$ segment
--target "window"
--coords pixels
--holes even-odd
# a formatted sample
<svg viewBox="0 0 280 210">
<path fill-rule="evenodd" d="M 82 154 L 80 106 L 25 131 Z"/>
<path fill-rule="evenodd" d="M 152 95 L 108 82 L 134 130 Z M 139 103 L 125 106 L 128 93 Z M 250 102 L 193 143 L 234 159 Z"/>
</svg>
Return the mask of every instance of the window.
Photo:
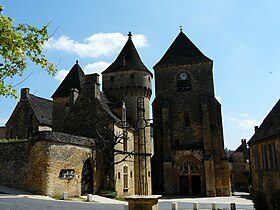
<svg viewBox="0 0 280 210">
<path fill-rule="evenodd" d="M 189 114 L 185 114 L 184 119 L 184 123 L 185 127 L 190 127 L 190 121 Z"/>
<path fill-rule="evenodd" d="M 135 75 L 134 74 L 130 74 L 130 78 L 133 79 L 135 78 Z"/>
<path fill-rule="evenodd" d="M 255 162 L 255 171 L 259 171 L 259 157 L 256 149 L 254 156 Z"/>
<path fill-rule="evenodd" d="M 110 77 L 110 81 L 113 82 L 114 81 L 114 77 L 112 77 L 114 76 Z"/>
<path fill-rule="evenodd" d="M 73 169 L 62 169 L 60 172 L 60 176 L 59 174 L 60 179 L 74 179 L 75 177 L 75 170 Z"/>
<path fill-rule="evenodd" d="M 128 166 L 124 166 L 123 169 L 123 183 L 124 181 L 123 185 L 124 189 L 128 189 Z"/>
<path fill-rule="evenodd" d="M 271 144 L 269 146 L 269 153 L 270 165 L 270 169 L 275 170 L 277 170 L 277 165 L 276 154 L 275 147 L 275 143 Z"/>
<path fill-rule="evenodd" d="M 33 130 L 32 126 L 31 128 L 30 126 L 27 130 L 27 139 L 28 139 L 32 136 Z"/>
<path fill-rule="evenodd" d="M 262 164 L 263 167 L 262 168 L 263 170 L 267 170 L 267 156 L 266 145 L 262 145 L 262 160 L 263 166 Z"/>
<path fill-rule="evenodd" d="M 177 75 L 177 84 L 176 82 L 177 91 L 188 91 L 192 90 L 191 82 L 191 78 L 189 74 L 185 72 L 182 72 Z"/>
<path fill-rule="evenodd" d="M 120 173 L 119 171 L 118 173 L 118 179 L 120 179 L 121 178 Z"/>
<path fill-rule="evenodd" d="M 10 139 L 14 138 L 13 137 L 13 128 L 10 128 Z"/>
<path fill-rule="evenodd" d="M 175 146 L 177 146 L 181 143 L 179 143 L 179 139 L 175 139 Z"/>
<path fill-rule="evenodd" d="M 133 173 L 134 172 L 130 171 L 130 178 L 133 178 Z"/>
<path fill-rule="evenodd" d="M 128 144 L 127 143 L 128 140 L 127 135 L 127 131 L 124 131 L 123 134 L 123 150 L 126 151 L 127 151 Z"/>
</svg>

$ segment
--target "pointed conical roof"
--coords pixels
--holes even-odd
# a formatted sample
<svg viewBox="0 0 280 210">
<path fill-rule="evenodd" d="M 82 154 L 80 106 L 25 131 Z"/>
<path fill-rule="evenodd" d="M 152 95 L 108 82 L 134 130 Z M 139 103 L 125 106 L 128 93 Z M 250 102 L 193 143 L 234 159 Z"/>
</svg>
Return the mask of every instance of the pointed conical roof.
<svg viewBox="0 0 280 210">
<path fill-rule="evenodd" d="M 69 72 L 65 78 L 56 90 L 52 96 L 52 98 L 57 97 L 69 96 L 70 92 L 70 91 L 72 88 L 76 88 L 80 91 L 83 88 L 85 80 L 85 75 L 83 71 L 78 63 L 78 61 L 76 61 L 76 63 Z"/>
<path fill-rule="evenodd" d="M 132 41 L 131 36 L 132 36 L 130 32 L 129 32 L 127 41 L 120 53 L 114 62 L 104 71 L 101 73 L 107 73 L 123 71 L 130 70 L 134 70 L 145 71 L 151 73 L 143 63 Z"/>
<path fill-rule="evenodd" d="M 161 59 L 154 67 L 157 67 L 163 65 L 172 65 L 177 64 L 181 65 L 184 64 L 200 62 L 207 61 L 212 61 L 202 53 L 192 42 L 181 30 L 179 34 L 176 38 L 167 51 Z"/>
</svg>

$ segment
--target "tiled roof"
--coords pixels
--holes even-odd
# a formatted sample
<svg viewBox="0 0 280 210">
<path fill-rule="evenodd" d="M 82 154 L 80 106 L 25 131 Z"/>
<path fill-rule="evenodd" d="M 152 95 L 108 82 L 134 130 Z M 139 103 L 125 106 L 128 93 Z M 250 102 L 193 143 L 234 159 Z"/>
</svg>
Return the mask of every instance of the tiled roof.
<svg viewBox="0 0 280 210">
<path fill-rule="evenodd" d="M 69 72 L 65 78 L 56 90 L 52 96 L 52 98 L 60 96 L 59 97 L 67 96 L 70 94 L 70 90 L 73 88 L 77 88 L 79 91 L 83 88 L 85 81 L 85 75 L 77 61 L 76 63 Z"/>
<path fill-rule="evenodd" d="M 42 98 L 38 97 L 34 95 L 30 94 L 30 98 L 29 101 L 34 113 L 40 124 L 42 124 L 50 126 L 52 125 L 52 101 Z"/>
<path fill-rule="evenodd" d="M 275 136 L 280 135 L 280 100 L 278 100 L 278 101 L 266 117 L 263 121 L 261 125 L 256 129 L 255 133 L 252 137 L 248 143 L 249 144 L 259 140 L 264 139 Z"/>
<path fill-rule="evenodd" d="M 206 61 L 212 61 L 202 53 L 192 42 L 185 34 L 181 31 L 169 48 L 162 58 L 161 59 L 154 67 L 155 68 L 159 66 L 166 65 L 180 65 L 184 64 L 201 62 Z"/>
<path fill-rule="evenodd" d="M 132 41 L 131 36 L 129 36 L 129 38 L 125 45 L 116 59 L 106 70 L 102 72 L 102 74 L 107 73 L 123 71 L 130 70 L 134 70 L 145 71 L 151 73 L 143 63 Z"/>
</svg>

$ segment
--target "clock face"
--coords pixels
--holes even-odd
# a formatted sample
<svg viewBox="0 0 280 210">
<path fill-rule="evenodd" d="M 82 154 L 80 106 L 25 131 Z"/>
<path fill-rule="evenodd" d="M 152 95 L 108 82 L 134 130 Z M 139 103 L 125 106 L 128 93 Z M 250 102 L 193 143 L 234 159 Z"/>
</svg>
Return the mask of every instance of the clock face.
<svg viewBox="0 0 280 210">
<path fill-rule="evenodd" d="M 188 74 L 184 72 L 183 72 L 179 74 L 179 78 L 182 80 L 184 80 L 188 79 Z"/>
</svg>

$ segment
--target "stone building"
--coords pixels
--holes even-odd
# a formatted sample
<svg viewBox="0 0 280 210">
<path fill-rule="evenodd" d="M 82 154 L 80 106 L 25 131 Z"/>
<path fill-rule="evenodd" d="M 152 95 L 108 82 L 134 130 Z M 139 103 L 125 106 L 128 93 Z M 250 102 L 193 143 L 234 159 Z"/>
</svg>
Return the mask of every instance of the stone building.
<svg viewBox="0 0 280 210">
<path fill-rule="evenodd" d="M 8 147 L 9 158 L 3 158 L 1 171 L 5 176 L 0 177 L 0 184 L 22 188 L 31 191 L 52 196 L 61 195 L 60 188 L 69 192 L 71 197 L 91 193 L 96 193 L 103 189 L 116 190 L 119 197 L 135 194 L 151 194 L 151 155 L 150 140 L 149 109 L 152 90 L 151 86 L 152 74 L 142 62 L 132 41 L 132 36 L 130 32 L 127 41 L 116 60 L 103 72 L 103 93 L 100 89 L 99 74 L 93 74 L 85 75 L 77 61 L 52 96 L 53 101 L 42 99 L 29 93 L 29 88 L 21 89 L 21 99 L 6 125 L 11 138 L 28 139 L 24 141 L 15 141 L 4 145 L 0 143 L 0 147 Z M 16 176 L 14 181 L 7 179 L 12 173 L 16 173 L 18 166 L 21 170 L 20 176 Z M 17 151 L 27 155 L 21 161 L 18 157 L 10 154 L 16 154 Z M 23 178 L 30 170 L 30 176 L 27 180 Z M 33 139 L 28 140 L 32 133 Z M 8 163 L 12 160 L 13 165 Z M 10 166 L 14 170 L 9 170 Z"/>
<path fill-rule="evenodd" d="M 5 126 L 1 126 L 0 129 L 0 139 L 3 138 L 7 137 L 6 136 L 6 127 Z"/>
<path fill-rule="evenodd" d="M 50 131 L 52 126 L 52 101 L 33 95 L 29 93 L 29 88 L 22 88 L 21 91 L 20 100 L 11 115 L 6 124 L 6 137 L 11 139 L 15 138 L 22 139 L 26 139 L 30 138 L 33 132 L 44 131 Z"/>
<path fill-rule="evenodd" d="M 279 165 L 280 163 L 280 99 L 278 101 L 263 121 L 259 127 L 255 127 L 255 132 L 251 139 L 249 140 L 250 162 L 252 178 L 252 185 L 255 196 L 255 202 L 257 202 L 257 205 L 265 205 L 265 209 L 271 210 L 275 210 L 280 208 L 280 169 Z"/>
<path fill-rule="evenodd" d="M 236 191 L 249 192 L 249 187 L 251 184 L 250 166 L 249 163 L 249 151 L 247 147 L 246 140 L 247 139 L 243 139 L 241 140 L 241 144 L 229 157 L 230 166 L 231 172 L 231 178 L 232 186 L 235 192 Z"/>
<path fill-rule="evenodd" d="M 230 195 L 230 178 L 229 163 L 224 152 L 224 145 L 221 112 L 221 105 L 216 99 L 214 93 L 213 75 L 212 71 L 213 61 L 204 55 L 188 38 L 185 34 L 181 31 L 159 62 L 154 66 L 155 74 L 155 88 L 156 96 L 153 102 L 154 144 L 154 155 L 152 161 L 153 189 L 153 193 L 162 193 L 174 195 L 195 195 L 218 196 L 226 196 Z"/>
</svg>

